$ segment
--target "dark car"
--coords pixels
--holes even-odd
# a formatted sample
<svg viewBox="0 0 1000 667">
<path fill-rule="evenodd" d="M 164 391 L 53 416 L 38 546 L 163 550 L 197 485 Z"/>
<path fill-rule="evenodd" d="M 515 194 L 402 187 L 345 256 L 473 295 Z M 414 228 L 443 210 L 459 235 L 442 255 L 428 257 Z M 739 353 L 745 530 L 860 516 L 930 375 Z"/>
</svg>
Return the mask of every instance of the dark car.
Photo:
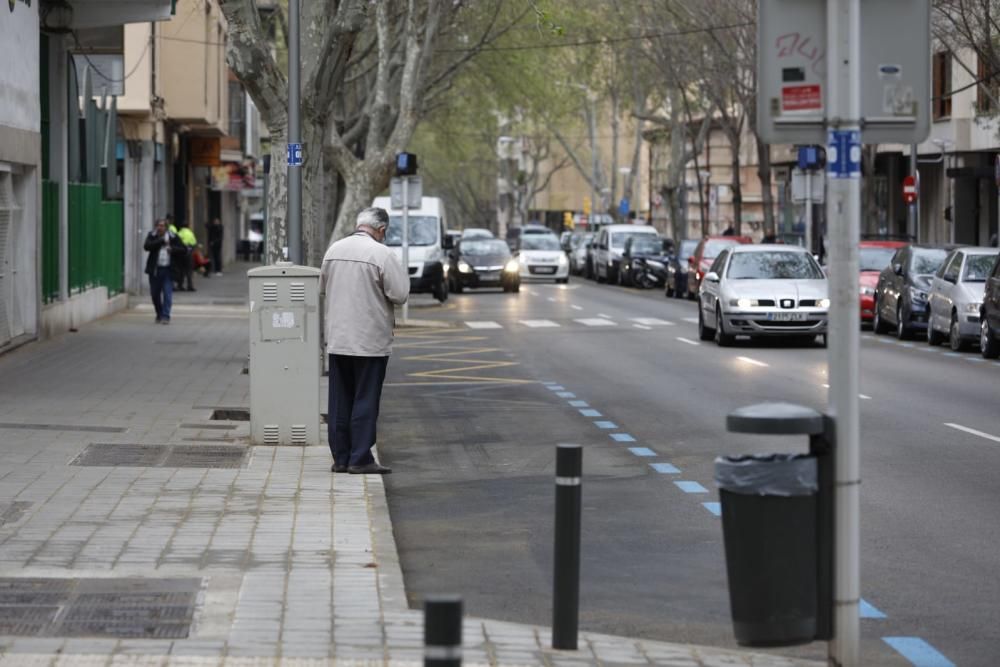
<svg viewBox="0 0 1000 667">
<path fill-rule="evenodd" d="M 1000 256 L 994 262 L 986 281 L 980 315 L 980 346 L 982 357 L 990 359 L 994 359 L 1000 356 Z"/>
<path fill-rule="evenodd" d="M 900 339 L 910 338 L 916 331 L 926 331 L 928 317 L 928 298 L 934 274 L 940 267 L 947 255 L 947 249 L 931 246 L 909 245 L 896 251 L 887 267 L 881 271 L 875 292 L 872 325 L 875 333 L 887 333 L 892 327 Z"/>
<path fill-rule="evenodd" d="M 722 236 L 709 236 L 702 239 L 696 247 L 694 251 L 687 261 L 687 289 L 686 294 L 689 299 L 697 298 L 702 278 L 719 254 L 725 249 L 736 245 L 753 243 L 749 236 L 736 236 L 724 235 Z"/>
<path fill-rule="evenodd" d="M 676 251 L 670 258 L 667 263 L 666 296 L 681 298 L 687 294 L 687 276 L 688 258 L 692 256 L 699 243 L 698 239 L 686 239 L 681 241 Z"/>
<path fill-rule="evenodd" d="M 660 270 L 655 273 L 665 276 L 666 266 L 669 256 L 666 250 L 669 240 L 663 239 L 658 236 L 648 235 L 641 235 L 628 238 L 623 251 L 618 278 L 619 285 L 626 286 L 632 286 L 636 285 L 637 264 L 642 261 L 652 262 L 652 265 Z"/>
<path fill-rule="evenodd" d="M 450 288 L 454 293 L 462 293 L 465 288 L 500 287 L 506 292 L 518 292 L 520 287 L 519 266 L 512 256 L 507 243 L 498 239 L 477 239 L 462 239 L 451 253 L 448 273 Z"/>
</svg>

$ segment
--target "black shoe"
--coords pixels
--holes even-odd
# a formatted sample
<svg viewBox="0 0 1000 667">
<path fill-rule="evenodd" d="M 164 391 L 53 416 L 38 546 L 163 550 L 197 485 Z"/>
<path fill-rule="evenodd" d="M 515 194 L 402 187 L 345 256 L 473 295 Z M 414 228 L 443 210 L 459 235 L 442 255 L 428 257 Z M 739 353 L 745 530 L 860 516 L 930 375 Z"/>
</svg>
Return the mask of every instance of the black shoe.
<svg viewBox="0 0 1000 667">
<path fill-rule="evenodd" d="M 335 462 L 331 468 L 331 472 L 338 473 L 348 473 L 348 466 L 344 465 L 338 465 Z"/>
<path fill-rule="evenodd" d="M 389 474 L 393 471 L 389 468 L 376 463 L 371 463 L 363 466 L 349 466 L 347 470 L 351 474 Z"/>
</svg>

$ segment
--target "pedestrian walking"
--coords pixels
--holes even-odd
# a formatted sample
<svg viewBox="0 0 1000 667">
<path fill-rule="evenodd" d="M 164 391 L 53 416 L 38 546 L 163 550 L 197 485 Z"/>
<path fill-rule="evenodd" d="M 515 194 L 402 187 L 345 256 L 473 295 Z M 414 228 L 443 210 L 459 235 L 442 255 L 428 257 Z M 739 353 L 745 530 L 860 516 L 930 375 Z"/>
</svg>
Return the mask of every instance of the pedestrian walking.
<svg viewBox="0 0 1000 667">
<path fill-rule="evenodd" d="M 179 273 L 178 290 L 196 291 L 193 285 L 193 253 L 197 246 L 197 241 L 196 236 L 186 221 L 181 223 L 177 235 L 183 244 L 186 252 L 179 259 Z M 187 285 L 185 289 L 184 285 L 185 281 Z"/>
<path fill-rule="evenodd" d="M 157 323 L 169 324 L 171 315 L 173 286 L 172 267 L 176 257 L 181 256 L 187 251 L 177 236 L 168 230 L 166 220 L 156 220 L 155 228 L 146 237 L 144 248 L 148 253 L 145 271 L 149 277 L 151 296 L 155 311 Z"/>
<path fill-rule="evenodd" d="M 405 303 L 409 294 L 409 278 L 400 261 L 391 250 L 383 245 L 389 219 L 386 210 L 379 208 L 367 208 L 357 216 L 355 233 L 331 245 L 324 256 L 320 279 L 320 289 L 325 295 L 325 322 L 326 350 L 329 356 L 328 439 L 334 461 L 332 471 L 359 474 L 384 474 L 392 471 L 374 460 L 371 450 L 376 441 L 376 429 L 381 393 L 393 339 L 394 305 Z"/>
<path fill-rule="evenodd" d="M 224 228 L 219 218 L 213 218 L 208 228 L 207 238 L 212 264 L 212 268 L 216 276 L 222 276 L 222 250 L 223 244 Z"/>
</svg>

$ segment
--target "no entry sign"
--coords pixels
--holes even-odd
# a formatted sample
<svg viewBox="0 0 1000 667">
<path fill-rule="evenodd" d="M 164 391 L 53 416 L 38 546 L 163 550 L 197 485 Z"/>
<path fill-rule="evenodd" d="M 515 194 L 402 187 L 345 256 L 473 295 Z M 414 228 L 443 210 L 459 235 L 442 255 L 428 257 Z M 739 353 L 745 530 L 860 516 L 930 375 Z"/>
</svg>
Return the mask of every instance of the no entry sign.
<svg viewBox="0 0 1000 667">
<path fill-rule="evenodd" d="M 919 196 L 918 179 L 912 175 L 907 175 L 903 181 L 903 199 L 906 204 L 912 204 L 916 202 Z"/>
</svg>

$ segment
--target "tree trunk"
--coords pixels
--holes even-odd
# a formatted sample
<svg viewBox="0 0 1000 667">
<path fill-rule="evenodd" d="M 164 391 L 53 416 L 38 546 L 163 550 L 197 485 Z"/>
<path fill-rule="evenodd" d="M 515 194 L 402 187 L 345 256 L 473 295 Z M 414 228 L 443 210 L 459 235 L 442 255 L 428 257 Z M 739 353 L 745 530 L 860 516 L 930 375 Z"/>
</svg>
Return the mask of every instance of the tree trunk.
<svg viewBox="0 0 1000 667">
<path fill-rule="evenodd" d="M 741 141 L 740 131 L 736 129 L 730 132 L 731 158 L 731 169 L 732 173 L 731 177 L 733 220 L 731 225 L 737 236 L 742 235 L 742 198 L 741 175 L 741 159 L 740 155 Z"/>
<path fill-rule="evenodd" d="M 761 198 L 764 218 L 763 227 L 765 235 L 774 235 L 776 231 L 773 204 L 770 150 L 770 145 L 762 141 L 758 135 L 756 139 L 758 159 L 758 176 L 761 188 Z"/>
<path fill-rule="evenodd" d="M 287 208 L 288 204 L 286 138 L 284 132 L 278 133 L 272 130 L 270 147 L 271 157 L 271 166 L 269 177 L 266 222 L 266 233 L 265 261 L 268 265 L 285 258 L 283 251 L 287 244 Z"/>
</svg>

